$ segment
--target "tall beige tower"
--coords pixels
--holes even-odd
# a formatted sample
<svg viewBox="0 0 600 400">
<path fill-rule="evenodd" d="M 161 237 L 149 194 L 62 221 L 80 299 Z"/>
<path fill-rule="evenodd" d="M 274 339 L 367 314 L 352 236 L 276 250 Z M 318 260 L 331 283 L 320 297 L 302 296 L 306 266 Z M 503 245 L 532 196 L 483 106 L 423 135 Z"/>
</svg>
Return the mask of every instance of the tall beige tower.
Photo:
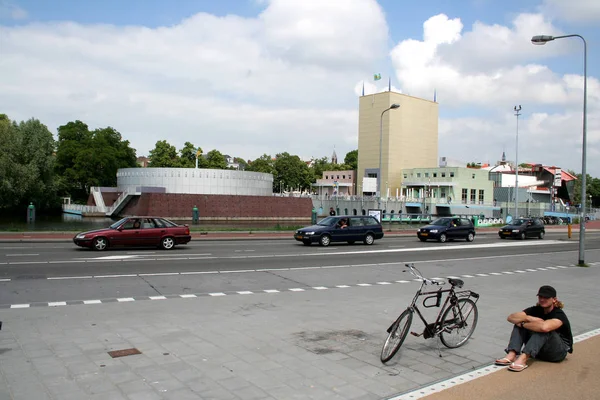
<svg viewBox="0 0 600 400">
<path fill-rule="evenodd" d="M 382 126 L 381 167 L 381 196 L 385 197 L 389 190 L 390 196 L 395 196 L 396 192 L 400 192 L 404 169 L 417 168 L 438 167 L 438 106 L 436 102 L 393 92 L 383 92 L 373 95 L 361 96 L 359 100 L 359 127 L 357 185 L 364 191 L 362 184 L 363 177 L 377 178 L 379 173 L 380 135 L 380 121 Z M 399 108 L 390 110 L 381 115 L 385 109 L 389 108 L 393 104 L 400 104 Z"/>
</svg>

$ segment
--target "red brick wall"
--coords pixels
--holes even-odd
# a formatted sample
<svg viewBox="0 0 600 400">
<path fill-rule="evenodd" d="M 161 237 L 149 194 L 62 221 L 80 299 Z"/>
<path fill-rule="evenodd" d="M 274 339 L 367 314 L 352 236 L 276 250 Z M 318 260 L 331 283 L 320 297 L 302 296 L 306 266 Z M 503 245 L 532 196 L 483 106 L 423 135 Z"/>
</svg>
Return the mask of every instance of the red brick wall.
<svg viewBox="0 0 600 400">
<path fill-rule="evenodd" d="M 230 219 L 286 219 L 311 220 L 312 200 L 307 198 L 264 196 L 242 196 L 220 195 L 184 194 L 143 193 L 142 195 L 132 198 L 122 211 L 121 215 L 152 215 L 178 219 L 191 219 L 194 205 L 198 207 L 200 219 L 213 219 L 217 220 Z"/>
</svg>

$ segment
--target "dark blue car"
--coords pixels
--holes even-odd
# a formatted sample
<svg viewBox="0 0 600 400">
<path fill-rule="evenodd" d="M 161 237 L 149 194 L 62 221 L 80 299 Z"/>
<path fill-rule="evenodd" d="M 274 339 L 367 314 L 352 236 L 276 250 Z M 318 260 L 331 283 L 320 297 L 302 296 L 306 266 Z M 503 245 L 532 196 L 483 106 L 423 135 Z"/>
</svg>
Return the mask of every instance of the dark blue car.
<svg viewBox="0 0 600 400">
<path fill-rule="evenodd" d="M 311 226 L 300 229 L 295 232 L 294 238 L 306 245 L 313 243 L 318 243 L 322 246 L 327 246 L 332 242 L 346 242 L 353 245 L 356 241 L 361 241 L 367 245 L 372 245 L 376 239 L 381 239 L 384 235 L 381 224 L 373 216 L 331 216 L 325 218 L 316 224 Z"/>
<path fill-rule="evenodd" d="M 425 241 L 429 239 L 437 240 L 440 242 L 445 242 L 448 240 L 463 239 L 469 242 L 473 242 L 475 235 L 475 229 L 473 224 L 468 218 L 452 217 L 443 217 L 433 221 L 428 225 L 418 229 L 417 236 L 421 241 Z"/>
</svg>

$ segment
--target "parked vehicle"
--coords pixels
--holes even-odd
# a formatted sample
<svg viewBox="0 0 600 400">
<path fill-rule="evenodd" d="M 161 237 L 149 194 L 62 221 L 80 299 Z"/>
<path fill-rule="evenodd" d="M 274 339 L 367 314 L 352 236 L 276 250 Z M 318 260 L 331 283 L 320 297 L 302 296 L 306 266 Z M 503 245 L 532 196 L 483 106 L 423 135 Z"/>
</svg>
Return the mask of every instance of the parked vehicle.
<svg viewBox="0 0 600 400">
<path fill-rule="evenodd" d="M 423 242 L 429 239 L 433 239 L 443 243 L 449 240 L 460 239 L 464 239 L 469 242 L 473 241 L 475 237 L 475 229 L 472 221 L 466 218 L 454 217 L 444 217 L 434 220 L 429 224 L 417 230 L 417 237 Z"/>
<path fill-rule="evenodd" d="M 353 245 L 356 241 L 362 241 L 367 245 L 372 245 L 376 239 L 381 239 L 384 235 L 381 224 L 373 216 L 331 216 L 325 218 L 316 224 L 311 226 L 300 229 L 295 232 L 294 237 L 297 241 L 301 241 L 305 245 L 309 245 L 312 243 L 318 243 L 322 246 L 327 246 L 332 242 L 346 242 Z"/>
<path fill-rule="evenodd" d="M 543 239 L 545 235 L 545 229 L 544 224 L 540 218 L 517 218 L 507 225 L 501 227 L 498 233 L 501 239 L 512 238 L 518 238 L 523 240 L 529 237 L 533 237 Z"/>
<path fill-rule="evenodd" d="M 121 246 L 155 246 L 167 250 L 171 249 L 176 245 L 183 244 L 187 244 L 191 239 L 190 231 L 188 225 L 179 225 L 167 219 L 158 217 L 126 217 L 114 223 L 107 228 L 80 233 L 72 239 L 77 246 L 89 248 L 100 251 L 106 250 L 110 247 Z"/>
</svg>

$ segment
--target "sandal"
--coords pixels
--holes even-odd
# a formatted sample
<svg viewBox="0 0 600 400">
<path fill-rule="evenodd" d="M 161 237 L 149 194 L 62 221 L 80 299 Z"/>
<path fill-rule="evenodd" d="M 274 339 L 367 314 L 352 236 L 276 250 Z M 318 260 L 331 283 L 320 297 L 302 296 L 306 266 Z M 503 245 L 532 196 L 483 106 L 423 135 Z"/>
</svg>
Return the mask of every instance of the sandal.
<svg viewBox="0 0 600 400">
<path fill-rule="evenodd" d="M 513 362 L 513 360 L 509 360 L 508 358 L 501 358 L 503 359 L 499 359 L 495 360 L 495 365 L 500 366 L 508 366 L 512 364 Z"/>
<path fill-rule="evenodd" d="M 509 367 L 508 369 L 511 371 L 516 372 L 520 372 L 527 368 L 529 366 L 526 364 L 517 364 L 513 362 Z"/>
</svg>

